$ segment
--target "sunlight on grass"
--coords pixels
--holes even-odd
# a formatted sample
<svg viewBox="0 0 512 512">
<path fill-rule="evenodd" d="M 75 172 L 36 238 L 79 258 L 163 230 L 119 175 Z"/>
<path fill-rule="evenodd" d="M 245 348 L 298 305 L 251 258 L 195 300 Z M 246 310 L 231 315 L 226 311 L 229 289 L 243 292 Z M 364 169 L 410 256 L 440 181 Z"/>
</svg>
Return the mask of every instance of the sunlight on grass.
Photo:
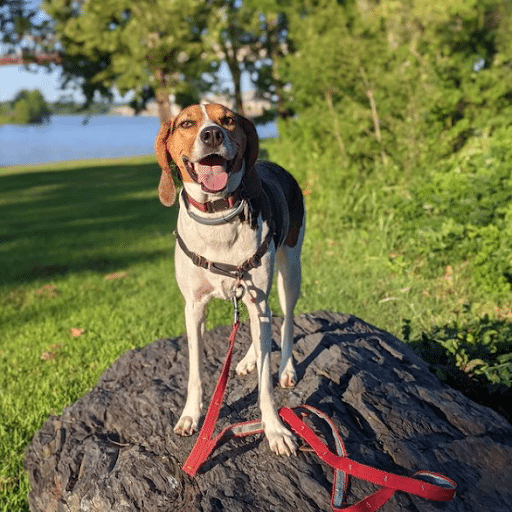
<svg viewBox="0 0 512 512">
<path fill-rule="evenodd" d="M 76 162 L 25 168 L 2 169 L 0 173 L 0 321 L 2 325 L 2 338 L 0 346 L 0 418 L 0 511 L 27 510 L 26 498 L 27 484 L 22 468 L 23 450 L 35 432 L 50 414 L 59 414 L 65 406 L 76 400 L 90 389 L 104 370 L 123 352 L 148 343 L 158 338 L 177 336 L 184 330 L 181 299 L 174 280 L 172 232 L 177 211 L 164 208 L 158 202 L 156 190 L 160 171 L 151 157 L 103 162 Z"/>
</svg>

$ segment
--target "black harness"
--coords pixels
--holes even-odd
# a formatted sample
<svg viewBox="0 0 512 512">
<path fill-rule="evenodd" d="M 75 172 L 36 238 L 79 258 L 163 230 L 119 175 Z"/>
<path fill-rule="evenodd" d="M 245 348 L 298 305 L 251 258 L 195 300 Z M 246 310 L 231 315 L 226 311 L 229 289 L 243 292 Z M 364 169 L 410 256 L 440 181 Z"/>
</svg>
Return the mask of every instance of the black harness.
<svg viewBox="0 0 512 512">
<path fill-rule="evenodd" d="M 189 250 L 184 241 L 176 229 L 175 232 L 177 243 L 188 258 L 190 258 L 194 265 L 210 271 L 214 273 L 235 279 L 240 281 L 246 273 L 253 269 L 258 267 L 261 263 L 262 258 L 268 250 L 271 242 L 275 237 L 276 233 L 272 221 L 269 221 L 270 227 L 265 238 L 256 251 L 251 257 L 245 260 L 242 264 L 237 266 L 232 264 L 213 262 Z M 269 200 L 264 191 L 261 194 L 264 204 L 263 208 L 269 211 L 270 207 Z M 229 216 L 229 220 L 235 217 Z M 223 222 L 228 222 L 225 218 Z"/>
<path fill-rule="evenodd" d="M 213 262 L 189 250 L 178 232 L 176 232 L 176 239 L 180 247 L 196 266 L 203 268 L 217 274 L 236 279 L 241 280 L 246 272 L 258 267 L 261 263 L 261 259 L 268 250 L 270 243 L 274 236 L 272 231 L 269 231 L 263 242 L 258 248 L 255 254 L 238 266 L 230 264 Z"/>
</svg>

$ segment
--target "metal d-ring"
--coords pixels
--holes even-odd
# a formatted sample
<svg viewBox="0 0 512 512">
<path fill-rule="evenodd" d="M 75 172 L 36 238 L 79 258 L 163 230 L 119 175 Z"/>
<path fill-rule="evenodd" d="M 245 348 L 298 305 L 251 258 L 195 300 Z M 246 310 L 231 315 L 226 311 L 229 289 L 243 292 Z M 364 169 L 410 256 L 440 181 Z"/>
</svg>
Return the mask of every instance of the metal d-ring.
<svg viewBox="0 0 512 512">
<path fill-rule="evenodd" d="M 232 291 L 232 297 L 237 299 L 235 300 L 241 300 L 245 294 L 245 287 L 239 282 L 238 282 L 233 286 Z"/>
</svg>

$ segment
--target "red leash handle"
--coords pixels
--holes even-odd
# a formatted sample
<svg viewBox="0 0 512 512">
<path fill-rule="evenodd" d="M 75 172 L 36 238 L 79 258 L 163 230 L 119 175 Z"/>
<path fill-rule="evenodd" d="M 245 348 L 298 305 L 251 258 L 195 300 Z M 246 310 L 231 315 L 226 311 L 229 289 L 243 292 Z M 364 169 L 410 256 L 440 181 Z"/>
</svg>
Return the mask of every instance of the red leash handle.
<svg viewBox="0 0 512 512">
<path fill-rule="evenodd" d="M 444 502 L 451 500 L 455 494 L 456 484 L 452 480 L 442 475 L 426 471 L 418 471 L 414 476 L 424 476 L 436 481 L 436 485 L 418 478 L 402 476 L 387 472 L 356 462 L 344 456 L 335 455 L 313 431 L 290 408 L 282 407 L 279 412 L 281 416 L 288 424 L 296 434 L 304 439 L 321 459 L 332 467 L 343 471 L 348 474 L 384 487 L 355 505 L 342 509 L 336 508 L 332 510 L 342 510 L 347 512 L 366 511 L 375 511 L 381 506 L 398 490 L 419 496 L 426 499 Z"/>
</svg>

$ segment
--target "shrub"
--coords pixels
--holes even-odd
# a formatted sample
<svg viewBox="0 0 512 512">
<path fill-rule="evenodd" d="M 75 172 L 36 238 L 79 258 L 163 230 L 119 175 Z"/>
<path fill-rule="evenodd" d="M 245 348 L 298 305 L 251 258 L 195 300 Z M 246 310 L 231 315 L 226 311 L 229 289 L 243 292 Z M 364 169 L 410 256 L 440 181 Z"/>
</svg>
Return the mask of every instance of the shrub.
<svg viewBox="0 0 512 512">
<path fill-rule="evenodd" d="M 512 355 L 510 341 L 512 334 L 512 324 L 508 320 L 491 319 L 487 314 L 479 318 L 473 315 L 469 306 L 465 306 L 461 316 L 452 322 L 425 332 L 414 338 L 410 339 L 410 322 L 405 319 L 403 327 L 403 336 L 424 359 L 431 364 L 439 378 L 460 389 L 471 398 L 485 405 L 489 405 L 503 414 L 510 420 L 512 419 Z"/>
<path fill-rule="evenodd" d="M 471 265 L 474 284 L 480 294 L 493 294 L 497 299 L 511 292 L 512 256 L 512 128 L 499 130 L 495 135 L 482 139 L 475 139 L 472 147 L 439 164 L 436 170 L 428 174 L 411 189 L 409 199 L 398 205 L 403 217 L 402 249 L 409 258 L 423 257 L 428 259 L 432 268 L 443 268 L 447 265 L 468 260 Z"/>
<path fill-rule="evenodd" d="M 46 122 L 50 119 L 50 109 L 40 91 L 36 90 L 21 90 L 13 100 L 12 105 L 14 112 L 11 122 L 22 124 L 40 124 Z"/>
</svg>

